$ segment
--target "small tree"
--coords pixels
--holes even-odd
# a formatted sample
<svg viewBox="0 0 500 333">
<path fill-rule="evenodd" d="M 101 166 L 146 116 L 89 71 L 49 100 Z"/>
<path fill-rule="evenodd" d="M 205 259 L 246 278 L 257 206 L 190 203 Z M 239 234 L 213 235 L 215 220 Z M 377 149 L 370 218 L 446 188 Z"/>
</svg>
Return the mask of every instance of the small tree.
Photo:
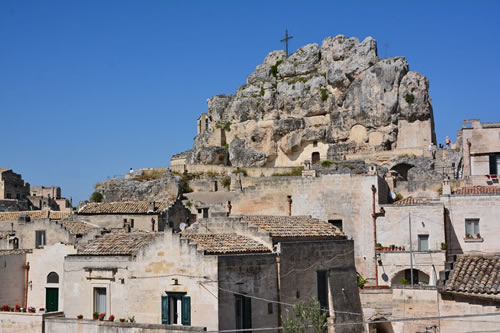
<svg viewBox="0 0 500 333">
<path fill-rule="evenodd" d="M 90 198 L 91 203 L 92 202 L 96 202 L 97 203 L 102 202 L 104 198 L 102 194 L 98 192 L 93 192 Z"/>
<path fill-rule="evenodd" d="M 322 309 L 318 300 L 313 297 L 307 301 L 298 303 L 293 306 L 293 310 L 294 318 L 291 317 L 287 310 L 287 318 L 283 320 L 282 328 L 285 333 L 304 333 L 308 332 L 308 328 L 311 327 L 314 333 L 325 333 L 327 325 L 326 320 L 329 311 Z"/>
</svg>

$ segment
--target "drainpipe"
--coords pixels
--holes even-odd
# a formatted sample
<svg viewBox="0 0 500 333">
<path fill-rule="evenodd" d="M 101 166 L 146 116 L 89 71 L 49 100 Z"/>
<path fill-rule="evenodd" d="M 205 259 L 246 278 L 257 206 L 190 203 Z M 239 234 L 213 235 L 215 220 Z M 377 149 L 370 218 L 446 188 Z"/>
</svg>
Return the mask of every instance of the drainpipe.
<svg viewBox="0 0 500 333">
<path fill-rule="evenodd" d="M 27 264 L 25 266 L 25 288 L 24 303 L 24 307 L 26 310 L 27 306 L 28 288 L 29 272 L 30 266 L 28 261 Z"/>
<path fill-rule="evenodd" d="M 373 224 L 374 254 L 375 276 L 375 283 L 377 288 L 379 286 L 378 281 L 378 267 L 376 251 L 377 238 L 376 225 L 376 221 L 377 217 L 384 216 L 385 216 L 385 211 L 382 206 L 380 209 L 380 212 L 376 212 L 375 202 L 376 198 L 375 195 L 377 191 L 375 185 L 371 185 L 372 195 L 372 214 Z"/>
<path fill-rule="evenodd" d="M 282 327 L 282 315 L 281 296 L 281 283 L 280 264 L 280 257 L 278 253 L 276 257 L 277 273 L 277 291 L 278 311 L 278 327 Z"/>
</svg>

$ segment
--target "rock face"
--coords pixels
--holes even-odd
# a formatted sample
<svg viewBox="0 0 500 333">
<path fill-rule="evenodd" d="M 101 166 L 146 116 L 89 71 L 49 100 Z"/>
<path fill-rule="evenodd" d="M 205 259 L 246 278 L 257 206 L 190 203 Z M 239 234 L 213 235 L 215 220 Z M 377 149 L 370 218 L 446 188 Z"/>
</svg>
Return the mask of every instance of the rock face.
<svg viewBox="0 0 500 333">
<path fill-rule="evenodd" d="M 171 202 L 175 201 L 179 194 L 179 186 L 181 179 L 180 177 L 171 177 L 173 176 L 147 181 L 128 180 L 121 178 L 114 178 L 100 184 L 96 187 L 96 191 L 104 195 L 104 201 L 108 202 L 115 201 L 138 200 L 147 200 L 154 201 L 167 200 Z"/>
<path fill-rule="evenodd" d="M 285 51 L 274 51 L 268 54 L 255 71 L 248 76 L 246 84 L 239 88 L 234 95 L 218 95 L 208 99 L 208 113 L 202 115 L 203 124 L 198 124 L 198 133 L 194 146 L 187 159 L 188 163 L 215 164 L 230 164 L 236 166 L 274 166 L 295 165 L 304 159 L 304 154 L 310 154 L 308 147 L 316 147 L 318 141 L 324 146 L 321 158 L 344 156 L 348 153 L 371 152 L 396 149 L 399 125 L 401 120 L 410 125 L 417 120 L 429 123 L 429 133 L 433 134 L 433 120 L 432 107 L 428 92 L 429 84 L 428 79 L 418 73 L 409 71 L 409 66 L 404 57 L 378 59 L 376 41 L 370 37 L 361 42 L 356 38 L 340 36 L 325 38 L 320 48 L 317 43 L 305 45 L 287 58 Z M 421 139 L 423 148 L 433 137 Z"/>
</svg>

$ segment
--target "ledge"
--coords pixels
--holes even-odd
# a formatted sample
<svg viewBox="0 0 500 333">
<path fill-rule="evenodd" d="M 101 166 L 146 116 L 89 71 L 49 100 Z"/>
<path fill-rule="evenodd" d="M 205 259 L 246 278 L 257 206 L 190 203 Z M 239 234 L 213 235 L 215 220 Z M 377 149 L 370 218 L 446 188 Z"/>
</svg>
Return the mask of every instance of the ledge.
<svg viewBox="0 0 500 333">
<path fill-rule="evenodd" d="M 484 239 L 482 238 L 464 238 L 464 242 L 469 243 L 479 243 L 484 241 Z"/>
</svg>

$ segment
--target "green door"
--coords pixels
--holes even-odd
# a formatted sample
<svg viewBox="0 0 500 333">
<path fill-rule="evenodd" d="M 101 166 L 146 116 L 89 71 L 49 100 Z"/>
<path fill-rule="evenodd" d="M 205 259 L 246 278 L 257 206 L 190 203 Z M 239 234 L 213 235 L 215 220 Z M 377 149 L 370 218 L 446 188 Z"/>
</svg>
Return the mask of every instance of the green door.
<svg viewBox="0 0 500 333">
<path fill-rule="evenodd" d="M 53 312 L 58 311 L 58 288 L 46 288 L 46 312 Z"/>
</svg>

